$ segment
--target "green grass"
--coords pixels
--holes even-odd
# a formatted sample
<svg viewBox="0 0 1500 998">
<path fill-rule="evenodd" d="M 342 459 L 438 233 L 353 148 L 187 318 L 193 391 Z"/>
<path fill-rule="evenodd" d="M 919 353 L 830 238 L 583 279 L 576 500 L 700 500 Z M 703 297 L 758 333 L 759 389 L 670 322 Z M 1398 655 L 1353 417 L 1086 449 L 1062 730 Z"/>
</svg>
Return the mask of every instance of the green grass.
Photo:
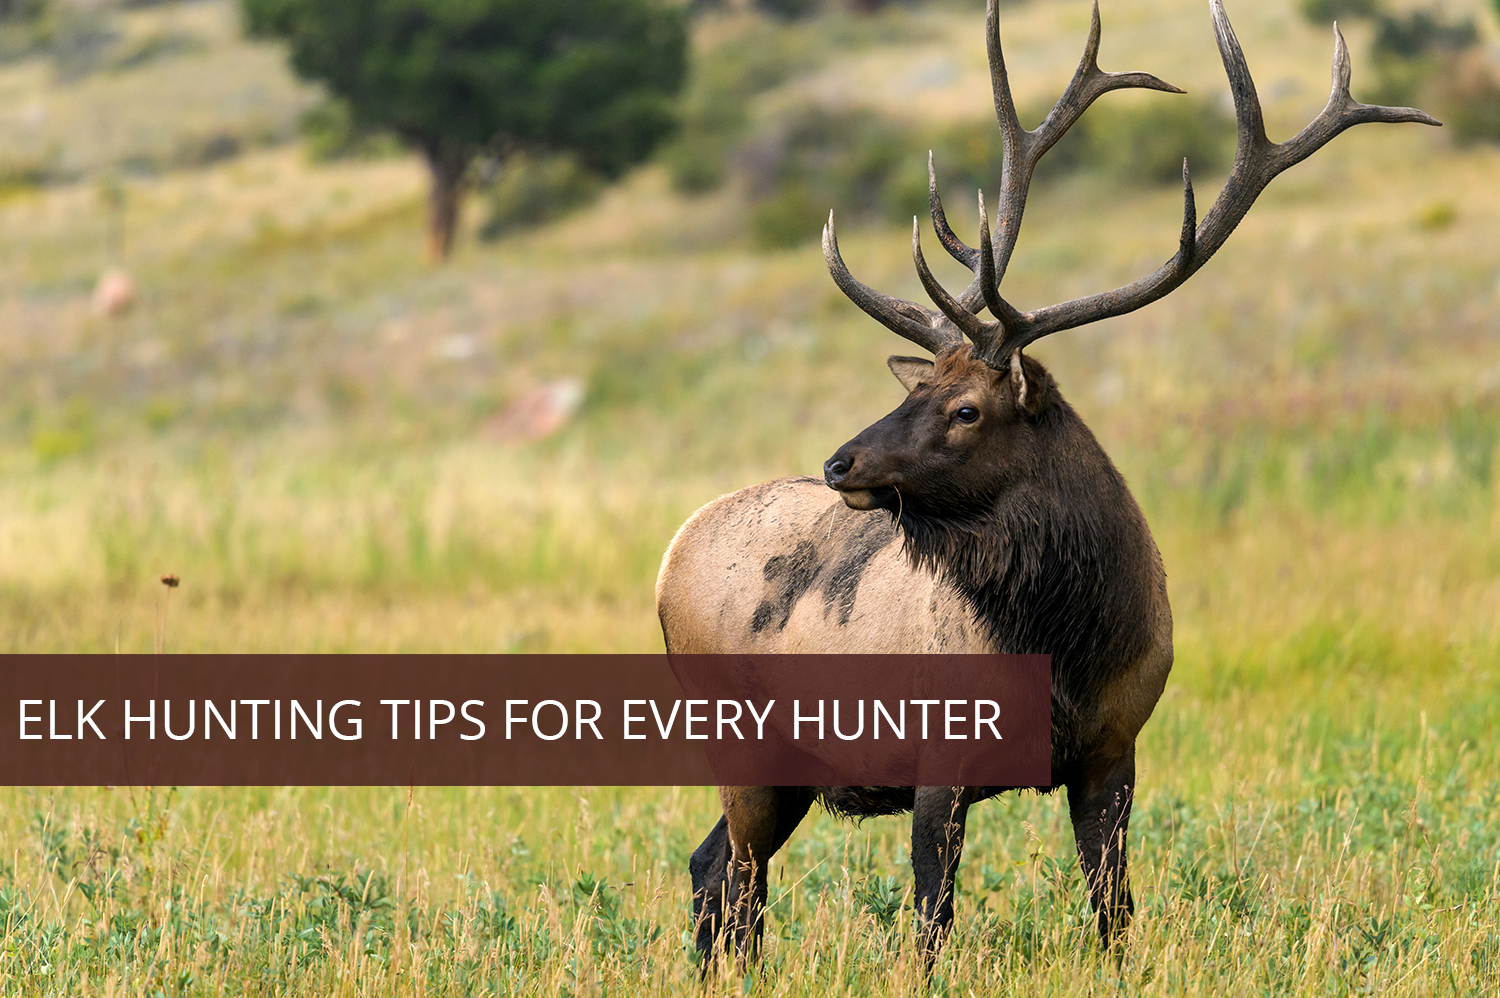
<svg viewBox="0 0 1500 998">
<path fill-rule="evenodd" d="M 1496 721 L 1494 706 L 1475 707 L 1472 695 L 1494 684 L 1470 676 L 1420 684 L 1427 709 L 1414 718 L 1412 699 L 1370 694 L 1368 674 L 1333 683 L 1289 721 L 1281 690 L 1243 682 L 1235 695 L 1206 700 L 1185 684 L 1176 685 L 1144 743 L 1143 795 L 1133 824 L 1137 915 L 1129 947 L 1118 961 L 1099 951 L 1074 860 L 1062 801 L 1028 796 L 985 803 L 971 817 L 956 929 L 928 982 L 914 966 L 902 822 L 890 819 L 858 825 L 811 817 L 774 869 L 766 959 L 748 980 L 726 966 L 709 991 L 790 994 L 864 993 L 1167 994 L 1479 994 L 1496 985 L 1499 845 L 1493 826 L 1495 753 L 1485 737 Z M 698 985 L 687 942 L 688 891 L 680 862 L 717 814 L 708 788 L 589 788 L 130 790 L 10 790 L 4 828 L 12 852 L 0 891 L 6 926 L 5 986 L 27 993 L 475 994 L 694 993 Z"/>
<path fill-rule="evenodd" d="M 206 45 L 63 86 L 34 61 L 0 67 L 11 107 L 42 100 L 81 178 L 0 194 L 0 651 L 150 651 L 167 571 L 182 576 L 165 624 L 168 651 L 648 651 L 661 648 L 650 594 L 659 555 L 679 522 L 713 495 L 775 476 L 806 472 L 900 398 L 882 360 L 907 346 L 865 319 L 832 288 L 815 247 L 757 254 L 740 190 L 684 199 L 650 166 L 572 219 L 481 245 L 477 204 L 450 266 L 421 265 L 422 170 L 412 158 L 310 164 L 297 146 L 255 148 L 221 164 L 126 175 L 124 263 L 136 281 L 136 307 L 112 319 L 91 310 L 109 224 L 90 164 L 128 156 L 79 124 L 156 79 L 217 67 L 209 94 L 259 79 L 285 122 L 311 97 L 230 32 L 222 3 L 154 7 L 129 18 L 197 18 L 186 27 L 131 21 L 131 36 L 194 29 Z M 1118 962 L 1094 942 L 1061 799 L 1024 796 L 985 803 L 972 814 L 956 931 L 929 982 L 913 962 L 904 823 L 811 818 L 776 864 L 767 959 L 749 979 L 726 967 L 710 994 L 1486 994 L 1500 981 L 1496 726 L 1500 709 L 1500 337 L 1500 150 L 1454 147 L 1414 127 L 1354 130 L 1274 184 L 1216 260 L 1171 298 L 1128 317 L 1054 337 L 1034 348 L 1122 468 L 1146 511 L 1166 561 L 1176 622 L 1176 668 L 1140 746 L 1141 791 L 1134 828 L 1137 922 Z M 19 789 L 0 791 L 0 989 L 9 994 L 511 994 L 699 993 L 688 944 L 686 857 L 718 815 L 711 788 Z M 1086 173 L 1037 186 L 1007 288 L 1026 307 L 1124 283 L 1154 268 L 1175 245 L 1179 198 Z M 988 113 L 980 30 L 968 8 L 891 12 L 878 28 L 796 63 L 808 70 L 763 95 L 762 113 L 801 99 L 890 101 L 899 115 L 956 122 Z M 1105 68 L 1143 68 L 1211 97 L 1223 86 L 1200 2 L 1111 0 L 1103 5 Z M 1329 39 L 1281 2 L 1231 7 L 1276 138 L 1314 114 L 1325 91 Z M 1086 3 L 1034 1 L 1004 9 L 1019 98 L 1029 103 L 1064 84 L 1086 30 Z M 580 413 L 548 440 L 504 444 L 485 429 L 510 398 L 565 374 L 587 386 Z M 840 230 L 846 260 L 866 283 L 917 299 L 904 229 Z M 162 164 L 198 110 L 168 108 L 136 135 Z M 975 229 L 967 192 L 946 192 L 961 232 Z M 744 27 L 729 17 L 703 29 L 718 41 Z M 1367 40 L 1353 30 L 1357 95 Z M 1220 181 L 1199 177 L 1200 206 Z"/>
</svg>

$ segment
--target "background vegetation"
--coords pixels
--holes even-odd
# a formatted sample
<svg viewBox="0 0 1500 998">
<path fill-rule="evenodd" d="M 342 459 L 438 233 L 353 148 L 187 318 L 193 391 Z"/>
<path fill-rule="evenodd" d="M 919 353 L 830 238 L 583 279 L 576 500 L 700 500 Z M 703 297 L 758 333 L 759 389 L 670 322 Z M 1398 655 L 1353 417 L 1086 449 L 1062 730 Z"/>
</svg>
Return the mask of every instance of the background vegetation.
<svg viewBox="0 0 1500 998">
<path fill-rule="evenodd" d="M 519 153 L 569 154 L 600 174 L 613 179 L 648 156 L 675 124 L 674 101 L 685 72 L 686 43 L 684 10 L 652 0 L 578 0 L 542 5 L 504 0 L 456 4 L 442 0 L 401 0 L 391 3 L 339 3 L 328 0 L 240 0 L 250 34 L 285 41 L 298 74 L 327 86 L 335 103 L 327 108 L 325 125 L 343 125 L 345 132 L 386 131 L 423 153 L 432 176 L 428 244 L 430 258 L 442 261 L 449 253 L 473 160 L 483 152 L 502 165 Z"/>
<path fill-rule="evenodd" d="M 844 256 L 867 283 L 916 298 L 905 229 L 929 142 L 957 225 L 973 232 L 972 187 L 997 183 L 980 15 L 967 3 L 771 18 L 735 7 L 699 14 L 683 128 L 658 163 L 580 195 L 565 163 L 494 178 L 495 226 L 474 217 L 447 269 L 420 263 L 423 165 L 386 147 L 311 153 L 297 122 L 324 97 L 292 79 L 278 49 L 242 40 L 233 6 L 203 2 L 81 9 L 107 38 L 75 65 L 29 21 L 0 72 L 0 647 L 7 651 L 150 651 L 166 572 L 182 576 L 166 624 L 168 651 L 648 651 L 661 647 L 650 596 L 658 556 L 680 520 L 716 493 L 807 470 L 900 398 L 882 360 L 900 346 L 834 290 L 812 241 L 830 205 L 850 221 Z M 1500 717 L 1500 515 L 1494 454 L 1500 438 L 1500 149 L 1486 140 L 1413 127 L 1358 128 L 1274 183 L 1219 257 L 1174 296 L 1138 314 L 1051 338 L 1035 349 L 1127 475 L 1163 548 L 1177 622 L 1177 667 L 1141 747 L 1136 928 L 1118 963 L 1093 943 L 1061 800 L 1026 795 L 974 812 L 957 932 L 929 982 L 912 967 L 902 822 L 811 819 L 775 867 L 769 958 L 753 978 L 722 974 L 713 993 L 1488 994 L 1500 978 L 1500 765 L 1492 734 Z M 687 944 L 686 856 L 717 816 L 709 788 L 19 789 L 0 807 L 0 987 L 24 994 L 698 993 Z M 1007 288 L 1022 305 L 1063 299 L 1139 277 L 1174 247 L 1179 194 L 1151 183 L 1154 138 L 1178 115 L 1204 204 L 1217 186 L 1225 85 L 1200 0 L 1106 0 L 1102 64 L 1155 71 L 1193 96 L 1111 95 L 1037 186 Z M 1330 40 L 1291 0 L 1229 6 L 1278 139 L 1301 127 L 1325 100 Z M 1084 0 L 1031 0 L 1004 10 L 1007 48 L 1022 104 L 1042 109 L 1070 77 L 1088 24 Z M 1418 6 L 1395 4 L 1348 24 L 1358 97 L 1385 87 L 1379 15 L 1408 17 Z M 1474 26 L 1461 62 L 1492 82 L 1500 31 L 1489 7 L 1452 0 L 1440 17 Z M 129 274 L 129 304 L 98 294 L 107 267 Z M 555 419 L 530 419 L 522 402 L 550 399 Z"/>
</svg>

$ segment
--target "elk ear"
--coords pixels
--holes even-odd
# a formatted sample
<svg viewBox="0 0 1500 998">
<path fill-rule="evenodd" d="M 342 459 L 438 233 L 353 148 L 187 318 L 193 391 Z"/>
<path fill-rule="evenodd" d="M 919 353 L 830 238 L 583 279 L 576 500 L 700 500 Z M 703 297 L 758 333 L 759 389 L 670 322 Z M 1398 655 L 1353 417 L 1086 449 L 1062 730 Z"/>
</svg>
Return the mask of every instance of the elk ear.
<svg viewBox="0 0 1500 998">
<path fill-rule="evenodd" d="M 934 378 L 935 365 L 931 361 L 921 358 L 898 356 L 890 356 L 887 361 L 888 367 L 909 393 L 920 385 L 929 382 Z"/>
<path fill-rule="evenodd" d="M 1046 395 L 1048 378 L 1038 364 L 1029 358 L 1024 358 L 1018 348 L 1011 353 L 1009 368 L 1011 386 L 1016 407 L 1023 412 L 1034 414 L 1041 410 Z M 1028 375 L 1028 366 L 1032 368 Z"/>
</svg>

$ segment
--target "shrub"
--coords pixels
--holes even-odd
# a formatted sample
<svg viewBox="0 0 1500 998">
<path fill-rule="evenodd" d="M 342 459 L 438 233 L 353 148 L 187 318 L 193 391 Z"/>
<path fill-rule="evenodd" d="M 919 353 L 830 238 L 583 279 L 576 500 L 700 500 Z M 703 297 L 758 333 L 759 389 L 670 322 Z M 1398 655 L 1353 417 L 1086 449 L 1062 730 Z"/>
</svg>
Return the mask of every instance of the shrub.
<svg viewBox="0 0 1500 998">
<path fill-rule="evenodd" d="M 932 149 L 941 187 L 951 205 L 956 197 L 971 198 L 976 189 L 996 190 L 1002 172 L 1003 144 L 998 128 L 988 119 L 953 126 L 926 138 L 869 110 L 831 110 L 817 106 L 799 108 L 762 128 L 758 136 L 736 149 L 736 167 L 745 176 L 753 205 L 752 222 L 757 243 L 767 247 L 787 246 L 815 238 L 830 207 L 848 222 L 877 218 L 896 221 L 927 213 L 926 149 Z M 1095 107 L 1041 161 L 1037 176 L 1046 178 L 1081 170 L 1103 172 L 1123 184 L 1180 183 L 1182 157 L 1187 156 L 1196 175 L 1212 174 L 1227 167 L 1234 143 L 1235 123 L 1213 100 L 1178 98 L 1131 107 Z M 1041 114 L 1023 115 L 1023 123 L 1034 123 Z"/>
<path fill-rule="evenodd" d="M 1103 171 L 1123 183 L 1180 184 L 1182 158 L 1187 158 L 1195 175 L 1211 174 L 1227 168 L 1232 154 L 1235 131 L 1234 119 L 1213 100 L 1174 97 L 1128 106 L 1097 104 L 1040 160 L 1035 177 L 1044 179 L 1083 170 Z M 950 128 L 935 139 L 934 154 L 943 188 L 991 188 L 999 182 L 1004 147 L 998 128 L 987 119 Z M 1035 127 L 1052 105 L 1022 113 L 1022 123 Z M 922 188 L 925 202 L 925 179 Z"/>
<path fill-rule="evenodd" d="M 1204 98 L 1179 98 L 1148 101 L 1137 106 L 1102 109 L 1092 118 L 1085 117 L 1088 162 L 1124 181 L 1139 183 L 1175 184 L 1180 182 L 1184 157 L 1193 171 L 1200 175 L 1217 172 L 1229 164 L 1235 137 L 1235 123 L 1215 100 Z"/>
<path fill-rule="evenodd" d="M 45 154 L 40 155 L 18 156 L 0 154 L 0 193 L 12 190 L 20 190 L 40 186 L 54 179 L 57 163 L 58 151 L 54 149 Z"/>
<path fill-rule="evenodd" d="M 109 70 L 116 72 L 123 72 L 142 67 L 160 59 L 202 51 L 207 47 L 203 40 L 195 35 L 177 32 L 156 32 L 121 45 L 107 62 Z"/>
<path fill-rule="evenodd" d="M 373 131 L 356 126 L 348 102 L 336 97 L 327 97 L 304 112 L 298 122 L 298 133 L 304 138 L 307 157 L 315 163 L 350 158 L 371 158 L 398 154 L 401 149 L 399 139 L 387 132 Z"/>
<path fill-rule="evenodd" d="M 796 246 L 817 238 L 828 209 L 827 201 L 817 197 L 800 181 L 785 186 L 754 205 L 751 211 L 752 235 L 757 245 L 763 248 L 782 248 Z"/>
<path fill-rule="evenodd" d="M 204 135 L 183 135 L 178 138 L 172 160 L 178 165 L 190 167 L 206 166 L 236 157 L 241 152 L 244 144 L 241 137 L 229 131 L 216 130 Z"/>
<path fill-rule="evenodd" d="M 668 169 L 673 187 L 680 192 L 693 194 L 704 193 L 718 188 L 727 176 L 726 160 L 731 146 L 744 130 L 748 119 L 746 88 L 732 67 L 728 72 L 722 64 L 708 68 L 703 60 L 694 67 L 692 80 L 682 110 L 682 124 L 678 136 L 662 150 L 662 159 Z"/>
<path fill-rule="evenodd" d="M 45 13 L 47 6 L 47 0 L 0 0 L 0 22 L 22 22 L 33 21 L 41 17 Z"/>
<path fill-rule="evenodd" d="M 1305 19 L 1314 24 L 1322 26 L 1339 19 L 1366 18 L 1373 18 L 1381 12 L 1382 5 L 1381 0 L 1300 0 L 1299 7 Z"/>
<path fill-rule="evenodd" d="M 931 142 L 941 188 L 958 190 L 993 189 L 999 183 L 1003 162 L 1003 139 L 993 118 L 982 118 L 952 126 L 939 133 Z M 1088 166 L 1090 153 L 1088 134 L 1093 118 L 1104 110 L 1097 105 L 1038 162 L 1034 179 L 1063 175 Z M 1048 104 L 1021 109 L 1019 116 L 1023 126 L 1034 128 L 1053 106 Z M 926 204 L 927 184 L 924 168 L 921 180 L 921 203 Z"/>
<path fill-rule="evenodd" d="M 753 0 L 754 7 L 769 17 L 779 20 L 787 21 L 805 18 L 817 13 L 822 4 L 820 0 Z"/>
<path fill-rule="evenodd" d="M 1428 91 L 1436 78 L 1452 67 L 1445 65 L 1453 55 L 1475 47 L 1478 42 L 1477 30 L 1471 18 L 1453 22 L 1445 21 L 1434 11 L 1418 9 L 1403 16 L 1385 15 L 1380 18 L 1372 45 L 1372 54 L 1376 77 L 1376 85 L 1371 99 L 1376 103 L 1404 106 L 1413 105 L 1430 95 Z"/>
<path fill-rule="evenodd" d="M 1480 50 L 1478 29 L 1471 17 L 1448 22 L 1436 10 L 1418 9 L 1401 16 L 1385 15 L 1380 18 L 1372 46 L 1377 82 L 1371 101 L 1384 104 L 1426 106 L 1438 114 L 1450 126 L 1447 132 L 1458 144 L 1500 140 L 1500 85 Z"/>
<path fill-rule="evenodd" d="M 1475 47 L 1479 39 L 1477 28 L 1471 18 L 1450 22 L 1445 21 L 1434 11 L 1419 9 L 1402 16 L 1384 15 L 1379 19 L 1372 50 L 1377 57 L 1415 59 L 1439 52 L 1453 52 Z"/>
<path fill-rule="evenodd" d="M 575 157 L 565 154 L 543 157 L 534 157 L 518 154 L 507 159 L 486 192 L 489 213 L 479 230 L 480 239 L 491 242 L 511 231 L 552 221 L 595 200 L 606 185 L 604 178 L 582 166 Z"/>
<path fill-rule="evenodd" d="M 1462 145 L 1480 142 L 1500 142 L 1500 83 L 1482 53 L 1474 51 L 1450 63 L 1435 79 L 1433 88 L 1433 104 L 1455 142 Z"/>
<path fill-rule="evenodd" d="M 763 246 L 785 246 L 816 237 L 830 206 L 846 217 L 861 219 L 886 215 L 887 198 L 898 164 L 910 161 L 911 150 L 920 144 L 905 128 L 869 110 L 832 110 L 816 105 L 797 108 L 768 126 L 754 141 L 740 148 L 737 158 L 756 206 L 753 210 L 756 237 Z"/>
<path fill-rule="evenodd" d="M 674 189 L 686 194 L 706 193 L 719 187 L 728 175 L 728 159 L 750 123 L 750 100 L 784 82 L 794 70 L 806 66 L 810 56 L 786 30 L 764 22 L 745 31 L 694 60 L 680 112 L 679 134 L 662 150 L 661 158 L 669 171 Z"/>
</svg>

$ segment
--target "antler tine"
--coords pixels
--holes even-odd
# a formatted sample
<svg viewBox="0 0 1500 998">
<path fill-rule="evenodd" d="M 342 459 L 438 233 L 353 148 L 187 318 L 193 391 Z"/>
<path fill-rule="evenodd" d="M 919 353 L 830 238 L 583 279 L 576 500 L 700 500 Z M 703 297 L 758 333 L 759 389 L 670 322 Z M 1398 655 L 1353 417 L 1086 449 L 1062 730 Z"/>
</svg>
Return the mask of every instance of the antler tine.
<svg viewBox="0 0 1500 998">
<path fill-rule="evenodd" d="M 1192 259 L 1196 242 L 1196 229 L 1197 219 L 1195 195 L 1188 166 L 1188 160 L 1184 156 L 1182 170 L 1184 190 L 1184 215 L 1180 235 L 1179 250 L 1171 262 L 1181 269 Z"/>
<path fill-rule="evenodd" d="M 822 233 L 822 246 L 826 264 L 836 284 L 845 295 L 865 312 L 894 332 L 914 342 L 935 354 L 947 347 L 963 341 L 959 332 L 944 316 L 907 301 L 876 292 L 853 277 L 842 259 L 838 246 L 832 211 Z"/>
<path fill-rule="evenodd" d="M 941 244 L 953 258 L 973 271 L 977 268 L 978 251 L 965 245 L 952 230 L 947 220 L 939 194 L 932 153 L 929 149 L 928 163 L 929 181 L 929 205 L 934 230 Z"/>
<path fill-rule="evenodd" d="M 1031 149 L 1033 136 L 1020 125 L 1004 59 L 999 26 L 998 0 L 987 0 L 986 27 L 987 53 L 991 71 L 992 90 L 998 124 L 1003 140 L 1001 195 L 997 203 L 999 214 L 996 219 L 997 234 L 1004 232 L 998 241 L 1001 247 L 1001 257 L 988 252 L 997 272 L 996 283 L 1003 278 L 1018 234 L 1035 162 Z"/>
<path fill-rule="evenodd" d="M 1234 165 L 1222 191 L 1200 225 L 1192 230 L 1195 207 L 1190 179 L 1184 166 L 1184 224 L 1178 252 L 1153 274 L 1122 288 L 1016 315 L 1016 321 L 1006 321 L 1007 335 L 998 349 L 984 356 L 992 363 L 1002 363 L 1011 350 L 1049 334 L 1133 311 L 1168 294 L 1201 268 L 1223 244 L 1266 186 L 1280 173 L 1307 158 L 1348 127 L 1365 122 L 1442 124 L 1421 110 L 1359 104 L 1348 93 L 1351 71 L 1347 46 L 1336 25 L 1332 93 L 1324 110 L 1294 138 L 1283 144 L 1272 143 L 1265 135 L 1262 112 L 1244 55 L 1220 0 L 1210 0 L 1216 37 L 1235 102 L 1238 138 Z"/>
<path fill-rule="evenodd" d="M 995 222 L 995 267 L 998 279 L 1003 280 L 1016 243 L 1034 169 L 1041 156 L 1055 144 L 1097 98 L 1115 89 L 1140 88 L 1183 94 L 1182 90 L 1144 72 L 1107 73 L 1096 65 L 1102 27 L 1097 0 L 1093 3 L 1089 38 L 1073 78 L 1046 118 L 1034 131 L 1025 131 L 1019 124 L 1005 66 L 999 33 L 998 0 L 987 0 L 987 41 L 997 118 L 1005 143 L 1000 196 L 997 200 L 997 216 Z"/>
<path fill-rule="evenodd" d="M 977 345 L 990 343 L 1001 330 L 999 322 L 986 321 L 946 291 L 933 275 L 925 260 L 920 241 L 920 223 L 914 215 L 913 219 L 912 250 L 914 263 L 920 280 L 929 296 L 947 318 Z"/>
<path fill-rule="evenodd" d="M 1004 138 L 1006 164 L 1009 165 L 1013 150 L 1018 150 L 1023 144 L 1026 133 L 1020 124 L 1009 83 L 1007 69 L 1005 65 L 999 29 L 998 0 L 987 0 L 986 27 L 987 54 L 991 75 L 992 91 L 998 125 Z"/>
<path fill-rule="evenodd" d="M 1092 102 L 1105 93 L 1118 89 L 1137 88 L 1180 94 L 1186 92 L 1150 74 L 1142 72 L 1110 73 L 1098 69 L 1097 57 L 1102 32 L 1098 1 L 1093 1 L 1090 34 L 1082 57 L 1072 80 L 1051 112 L 1032 134 L 1037 147 L 1034 155 L 1037 159 L 1073 125 Z"/>
<path fill-rule="evenodd" d="M 981 244 L 979 283 L 985 304 L 1002 327 L 1012 330 L 1021 318 L 1021 314 L 998 293 L 999 278 L 996 271 L 986 203 L 982 189 L 978 194 L 978 207 L 980 218 Z M 976 342 L 982 355 L 991 344 Z"/>
<path fill-rule="evenodd" d="M 1193 272 L 1200 268 L 1225 241 L 1259 195 L 1278 174 L 1304 160 L 1348 127 L 1365 122 L 1412 122 L 1440 126 L 1440 122 L 1421 110 L 1358 104 L 1350 94 L 1351 64 L 1346 42 L 1335 23 L 1335 52 L 1332 70 L 1333 84 L 1328 104 L 1310 124 L 1285 144 L 1271 143 L 1265 135 L 1261 111 L 1245 57 L 1220 0 L 1211 0 L 1215 32 L 1235 102 L 1239 136 L 1234 166 L 1224 188 L 1198 230 Z"/>
</svg>

